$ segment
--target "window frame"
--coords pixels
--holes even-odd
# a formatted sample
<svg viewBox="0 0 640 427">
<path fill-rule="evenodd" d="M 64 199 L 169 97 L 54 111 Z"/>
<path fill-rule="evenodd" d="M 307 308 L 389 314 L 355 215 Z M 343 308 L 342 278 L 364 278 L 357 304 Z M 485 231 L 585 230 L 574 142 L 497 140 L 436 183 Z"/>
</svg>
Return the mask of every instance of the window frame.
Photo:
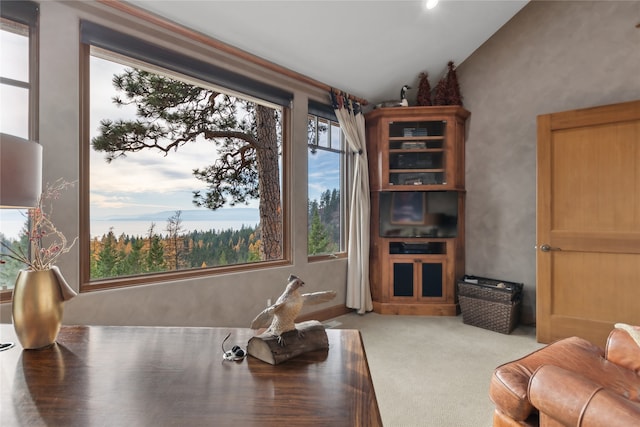
<svg viewBox="0 0 640 427">
<path fill-rule="evenodd" d="M 80 91 L 81 95 L 80 116 L 81 127 L 80 134 L 80 214 L 80 235 L 88 237 L 79 241 L 80 277 L 79 289 L 81 293 L 155 283 L 210 276 L 215 276 L 233 272 L 252 271 L 292 264 L 292 248 L 290 227 L 289 188 L 291 125 L 292 109 L 291 105 L 279 105 L 282 109 L 281 177 L 282 229 L 283 236 L 282 259 L 241 264 L 145 274 L 136 276 L 91 280 L 90 263 L 90 194 L 90 155 L 91 151 L 90 140 L 90 61 L 93 46 L 106 53 L 113 54 L 114 58 L 125 58 L 128 63 L 134 64 L 139 61 L 165 69 L 165 64 L 149 64 L 146 59 L 142 59 L 117 51 L 106 49 L 103 44 L 99 46 L 82 42 L 80 46 Z M 254 94 L 226 88 L 222 91 L 231 95 L 237 95 L 250 100 L 259 100 L 263 103 L 268 102 Z M 169 73 L 174 73 L 187 80 L 199 81 L 198 76 L 189 75 L 169 68 Z M 276 88 L 273 93 L 277 102 L 283 103 L 282 93 L 287 93 Z M 197 66 L 207 66 L 207 64 L 193 58 Z M 183 53 L 177 54 L 182 59 L 191 59 Z M 264 85 L 268 90 L 275 87 Z M 99 27 L 108 31 L 107 27 Z M 241 76 L 240 83 L 245 80 Z M 130 40 L 129 35 L 124 40 Z M 208 85 L 213 84 L 207 80 Z"/>
<path fill-rule="evenodd" d="M 28 44 L 29 48 L 29 80 L 25 85 L 20 82 L 11 81 L 6 79 L 2 79 L 2 83 L 29 89 L 28 124 L 28 140 L 39 141 L 39 117 L 38 113 L 39 87 L 39 6 L 35 3 L 28 1 L 5 1 L 1 10 L 1 14 L 2 18 L 27 26 L 29 30 L 29 40 Z"/>
<path fill-rule="evenodd" d="M 28 77 L 29 81 L 25 83 L 3 78 L 1 83 L 28 89 L 28 119 L 27 123 L 28 135 L 28 139 L 34 141 L 39 141 L 39 4 L 29 1 L 4 1 L 0 10 L 0 15 L 2 18 L 28 27 L 28 50 L 29 48 L 28 59 L 29 66 Z M 12 301 L 13 289 L 0 290 L 0 303 L 8 302 Z"/>
<path fill-rule="evenodd" d="M 308 262 L 314 262 L 339 258 L 347 258 L 348 254 L 348 242 L 349 234 L 348 226 L 349 204 L 351 192 L 350 165 L 349 156 L 348 143 L 336 116 L 331 107 L 310 101 L 307 116 L 307 124 L 312 117 L 315 121 L 315 144 L 310 143 L 307 139 L 307 157 L 311 149 L 326 151 L 340 154 L 340 192 L 341 196 L 340 211 L 340 244 L 341 248 L 338 252 L 327 254 L 309 254 L 307 245 L 307 256 Z M 334 125 L 338 127 L 340 134 L 340 149 L 333 148 L 331 142 L 331 131 L 329 130 L 327 134 L 328 142 L 328 148 L 318 144 L 319 139 L 317 130 L 319 121 L 326 121 L 330 126 Z M 309 177 L 307 172 L 307 185 L 309 185 Z M 307 196 L 307 205 L 310 200 Z M 310 219 L 307 218 L 307 225 Z"/>
</svg>

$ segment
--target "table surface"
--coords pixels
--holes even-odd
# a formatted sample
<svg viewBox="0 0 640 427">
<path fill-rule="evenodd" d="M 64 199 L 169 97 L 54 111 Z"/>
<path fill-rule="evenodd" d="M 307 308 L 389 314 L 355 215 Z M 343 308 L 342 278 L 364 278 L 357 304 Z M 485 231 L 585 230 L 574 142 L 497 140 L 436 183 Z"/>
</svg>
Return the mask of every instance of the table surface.
<svg viewBox="0 0 640 427">
<path fill-rule="evenodd" d="M 242 426 L 382 426 L 374 390 L 360 334 L 357 330 L 327 330 L 330 349 L 306 353 L 274 367 L 250 356 L 241 361 L 223 361 L 221 345 L 226 335 L 232 333 L 224 349 L 239 345 L 244 348 L 254 333 L 251 329 L 228 328 L 63 326 L 55 345 L 43 350 L 23 350 L 17 341 L 11 324 L 1 324 L 0 342 L 13 341 L 16 347 L 0 352 L 0 425 L 5 426 Z"/>
</svg>

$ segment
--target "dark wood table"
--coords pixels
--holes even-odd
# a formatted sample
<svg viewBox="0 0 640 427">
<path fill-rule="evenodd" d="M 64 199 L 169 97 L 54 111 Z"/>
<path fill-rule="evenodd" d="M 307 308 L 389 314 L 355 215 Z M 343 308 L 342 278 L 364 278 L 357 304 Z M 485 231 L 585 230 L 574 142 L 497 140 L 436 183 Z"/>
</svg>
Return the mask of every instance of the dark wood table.
<svg viewBox="0 0 640 427">
<path fill-rule="evenodd" d="M 360 333 L 356 330 L 327 330 L 330 349 L 307 353 L 275 366 L 263 362 L 250 356 L 241 361 L 223 361 L 221 343 L 228 332 L 232 335 L 224 346 L 228 350 L 234 345 L 245 347 L 254 332 L 249 329 L 221 328 L 66 326 L 62 327 L 56 344 L 44 350 L 23 350 L 17 341 L 11 324 L 1 324 L 0 342 L 15 341 L 17 346 L 0 353 L 0 426 L 224 426 L 382 426 L 381 420 Z"/>
</svg>

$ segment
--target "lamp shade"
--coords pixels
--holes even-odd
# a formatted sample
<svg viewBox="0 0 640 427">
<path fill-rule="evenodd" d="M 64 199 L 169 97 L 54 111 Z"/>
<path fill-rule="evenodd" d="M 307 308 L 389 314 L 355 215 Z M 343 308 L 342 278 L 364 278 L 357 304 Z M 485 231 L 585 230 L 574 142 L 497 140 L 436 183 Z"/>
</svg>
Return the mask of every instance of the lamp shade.
<svg viewBox="0 0 640 427">
<path fill-rule="evenodd" d="M 11 135 L 0 133 L 0 208 L 27 208 L 36 206 L 42 191 L 42 146 L 38 143 Z"/>
</svg>

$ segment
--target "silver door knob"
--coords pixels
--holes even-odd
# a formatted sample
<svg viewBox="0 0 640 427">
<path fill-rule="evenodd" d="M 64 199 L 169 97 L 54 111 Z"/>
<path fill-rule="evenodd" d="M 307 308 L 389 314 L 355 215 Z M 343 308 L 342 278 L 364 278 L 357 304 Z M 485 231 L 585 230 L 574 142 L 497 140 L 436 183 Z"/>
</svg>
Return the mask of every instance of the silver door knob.
<svg viewBox="0 0 640 427">
<path fill-rule="evenodd" d="M 545 252 L 554 251 L 558 251 L 562 249 L 558 247 L 551 247 L 551 246 L 547 244 L 544 244 L 540 246 L 541 251 Z"/>
</svg>

